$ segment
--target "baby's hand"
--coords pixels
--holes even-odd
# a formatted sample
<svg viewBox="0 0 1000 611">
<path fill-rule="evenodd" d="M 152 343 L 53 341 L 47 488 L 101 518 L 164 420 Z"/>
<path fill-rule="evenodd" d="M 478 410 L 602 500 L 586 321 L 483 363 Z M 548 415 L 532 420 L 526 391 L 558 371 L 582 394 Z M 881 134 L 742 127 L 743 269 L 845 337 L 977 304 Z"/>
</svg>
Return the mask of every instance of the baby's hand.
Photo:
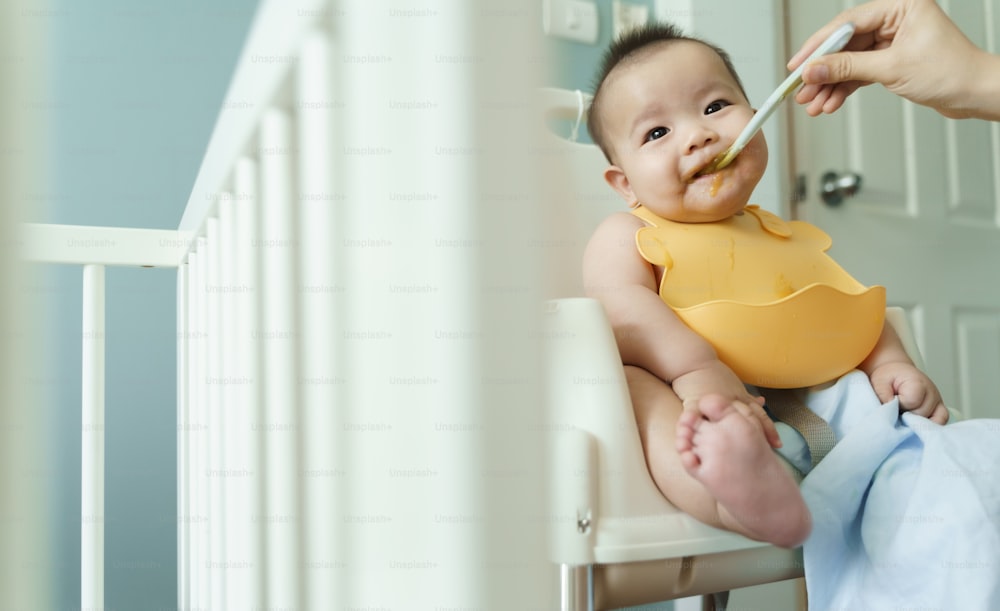
<svg viewBox="0 0 1000 611">
<path fill-rule="evenodd" d="M 684 405 L 682 421 L 701 417 L 700 402 L 708 396 L 713 401 L 729 402 L 745 416 L 755 418 L 760 424 L 766 439 L 771 447 L 779 448 L 782 444 L 775 425 L 763 409 L 764 398 L 751 395 L 744 385 L 730 369 L 719 361 L 710 366 L 692 371 L 676 378 L 672 383 L 672 388 Z"/>
<path fill-rule="evenodd" d="M 943 425 L 948 421 L 949 415 L 938 390 L 930 378 L 911 363 L 891 362 L 881 365 L 871 372 L 870 381 L 879 399 L 884 403 L 890 401 L 893 397 L 898 396 L 901 410 L 915 413 Z"/>
</svg>

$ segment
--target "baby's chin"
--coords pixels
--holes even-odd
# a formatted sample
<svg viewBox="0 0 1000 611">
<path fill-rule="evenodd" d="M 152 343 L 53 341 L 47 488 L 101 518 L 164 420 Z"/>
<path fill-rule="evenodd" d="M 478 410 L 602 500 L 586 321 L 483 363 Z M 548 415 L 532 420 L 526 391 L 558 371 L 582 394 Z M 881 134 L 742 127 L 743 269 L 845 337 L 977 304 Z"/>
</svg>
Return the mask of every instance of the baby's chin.
<svg viewBox="0 0 1000 611">
<path fill-rule="evenodd" d="M 685 196 L 685 209 L 695 213 L 700 213 L 708 220 L 720 220 L 728 217 L 741 209 L 748 203 L 756 181 L 748 181 L 736 172 L 732 172 L 725 168 L 719 172 L 697 178 L 688 185 Z"/>
</svg>

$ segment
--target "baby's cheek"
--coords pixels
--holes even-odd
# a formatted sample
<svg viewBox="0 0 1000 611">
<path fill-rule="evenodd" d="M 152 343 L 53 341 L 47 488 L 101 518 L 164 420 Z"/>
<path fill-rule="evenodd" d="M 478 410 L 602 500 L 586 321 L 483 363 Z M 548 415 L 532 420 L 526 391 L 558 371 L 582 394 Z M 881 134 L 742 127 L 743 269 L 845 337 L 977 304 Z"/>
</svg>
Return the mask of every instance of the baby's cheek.
<svg viewBox="0 0 1000 611">
<path fill-rule="evenodd" d="M 752 141 L 754 156 L 759 158 L 761 165 L 766 167 L 768 160 L 768 147 L 761 131 Z"/>
<path fill-rule="evenodd" d="M 751 190 L 755 187 L 762 177 L 766 169 L 767 161 L 766 147 L 763 151 L 748 151 L 744 150 L 744 154 L 749 153 L 742 161 L 744 162 L 736 168 L 739 181 Z"/>
</svg>

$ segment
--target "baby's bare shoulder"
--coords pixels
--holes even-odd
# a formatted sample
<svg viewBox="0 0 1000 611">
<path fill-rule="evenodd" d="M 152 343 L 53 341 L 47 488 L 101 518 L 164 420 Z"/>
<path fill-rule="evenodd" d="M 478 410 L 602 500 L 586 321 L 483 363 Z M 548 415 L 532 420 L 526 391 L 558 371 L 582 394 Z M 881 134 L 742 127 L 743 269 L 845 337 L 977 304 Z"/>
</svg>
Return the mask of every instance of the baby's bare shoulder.
<svg viewBox="0 0 1000 611">
<path fill-rule="evenodd" d="M 630 240 L 634 240 L 635 232 L 647 224 L 635 215 L 625 212 L 617 212 L 604 219 L 597 227 L 591 237 L 591 243 L 612 239 L 616 240 L 626 235 Z"/>
<path fill-rule="evenodd" d="M 636 245 L 635 232 L 646 225 L 640 218 L 626 212 L 613 214 L 602 221 L 595 230 L 590 239 L 585 250 L 583 263 L 585 278 L 597 280 L 605 284 L 615 277 L 620 281 L 635 281 L 640 278 L 645 282 L 650 273 L 650 266 L 641 256 Z"/>
</svg>

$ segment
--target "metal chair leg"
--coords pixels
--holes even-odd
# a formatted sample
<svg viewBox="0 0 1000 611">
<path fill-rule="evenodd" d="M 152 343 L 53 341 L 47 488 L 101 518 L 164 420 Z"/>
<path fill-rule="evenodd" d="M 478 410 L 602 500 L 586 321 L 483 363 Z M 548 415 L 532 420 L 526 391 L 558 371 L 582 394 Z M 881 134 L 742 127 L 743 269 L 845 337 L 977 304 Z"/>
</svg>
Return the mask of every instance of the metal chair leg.
<svg viewBox="0 0 1000 611">
<path fill-rule="evenodd" d="M 560 611 L 593 611 L 592 603 L 593 599 L 592 594 L 593 583 L 592 578 L 592 568 L 587 565 L 578 566 L 574 565 L 560 565 Z"/>
<path fill-rule="evenodd" d="M 702 596 L 702 611 L 725 611 L 728 604 L 729 595 L 729 591 L 723 591 L 710 594 L 706 594 Z"/>
</svg>

